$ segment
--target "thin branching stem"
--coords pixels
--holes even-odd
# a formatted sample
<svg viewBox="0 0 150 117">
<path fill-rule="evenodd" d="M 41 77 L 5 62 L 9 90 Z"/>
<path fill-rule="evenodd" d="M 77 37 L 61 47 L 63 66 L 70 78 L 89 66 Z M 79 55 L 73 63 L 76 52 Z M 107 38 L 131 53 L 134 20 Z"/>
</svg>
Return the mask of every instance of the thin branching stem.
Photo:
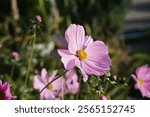
<svg viewBox="0 0 150 117">
<path fill-rule="evenodd" d="M 32 39 L 33 39 L 32 46 L 31 50 L 30 55 L 28 66 L 27 72 L 25 80 L 25 85 L 27 85 L 27 81 L 28 79 L 31 66 L 32 62 L 33 55 L 35 42 L 36 36 L 36 26 L 32 27 L 34 28 L 34 33 Z"/>
<path fill-rule="evenodd" d="M 49 86 L 47 85 L 49 85 L 62 76 L 66 74 L 65 73 L 68 71 L 66 69 L 64 72 L 55 78 L 44 87 L 39 93 L 42 93 L 43 90 Z"/>
</svg>

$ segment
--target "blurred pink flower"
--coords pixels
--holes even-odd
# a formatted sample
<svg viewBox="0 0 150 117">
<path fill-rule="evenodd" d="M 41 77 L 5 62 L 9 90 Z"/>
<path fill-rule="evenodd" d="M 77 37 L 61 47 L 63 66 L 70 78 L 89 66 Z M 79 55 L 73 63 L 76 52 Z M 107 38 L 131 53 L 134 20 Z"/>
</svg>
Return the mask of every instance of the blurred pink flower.
<svg viewBox="0 0 150 117">
<path fill-rule="evenodd" d="M 111 60 L 108 54 L 108 50 L 106 45 L 101 41 L 97 41 L 93 42 L 93 39 L 89 36 L 85 36 L 85 32 L 83 27 L 79 25 L 71 24 L 65 33 L 65 37 L 68 44 L 68 49 L 59 49 L 58 52 L 62 59 L 61 59 L 65 67 L 65 69 L 69 70 L 76 66 L 77 67 L 80 69 L 83 75 L 83 80 L 86 82 L 88 79 L 88 75 L 92 75 L 93 74 L 99 76 L 104 75 L 110 68 L 111 64 Z"/>
<path fill-rule="evenodd" d="M 14 50 L 11 54 L 12 58 L 16 60 L 19 59 L 19 53 L 15 51 Z"/>
<path fill-rule="evenodd" d="M 40 15 L 39 15 L 35 16 L 35 18 L 36 22 L 40 22 L 38 23 L 42 22 L 42 19 Z"/>
<path fill-rule="evenodd" d="M 3 85 L 1 80 L 0 79 L 0 100 L 9 100 L 17 98 L 16 96 L 12 96 L 10 91 L 10 87 L 11 87 L 9 83 L 7 82 L 6 81 Z"/>
<path fill-rule="evenodd" d="M 78 92 L 79 88 L 79 86 L 80 86 L 78 81 L 78 77 L 76 73 L 73 69 L 69 70 L 65 75 L 65 78 L 66 82 L 65 80 L 66 86 L 66 88 L 67 92 L 71 92 L 72 94 L 76 94 Z"/>
<path fill-rule="evenodd" d="M 64 80 L 61 76 L 60 78 L 51 83 L 48 87 L 43 90 L 40 95 L 40 99 L 59 99 L 59 96 L 58 98 L 60 91 L 61 93 L 62 83 L 63 81 L 64 83 L 63 79 Z M 57 71 L 57 70 L 52 71 L 51 75 L 49 77 L 45 68 L 43 68 L 41 72 L 41 76 L 37 75 L 34 76 L 33 85 L 34 88 L 40 91 L 44 88 L 42 87 L 44 87 L 56 77 Z"/>
<path fill-rule="evenodd" d="M 100 100 L 108 100 L 106 96 L 102 95 L 101 97 L 100 95 Z"/>
<path fill-rule="evenodd" d="M 135 74 L 136 75 L 132 74 L 132 78 L 136 81 L 135 88 L 140 90 L 141 93 L 143 97 L 146 96 L 144 97 L 149 97 L 150 99 L 150 67 L 147 66 L 149 65 L 143 65 L 145 66 L 138 67 L 136 70 Z"/>
<path fill-rule="evenodd" d="M 115 75 L 113 75 L 112 78 L 115 82 L 117 80 L 117 76 Z"/>
<path fill-rule="evenodd" d="M 0 48 L 2 48 L 2 44 L 0 42 Z"/>
</svg>

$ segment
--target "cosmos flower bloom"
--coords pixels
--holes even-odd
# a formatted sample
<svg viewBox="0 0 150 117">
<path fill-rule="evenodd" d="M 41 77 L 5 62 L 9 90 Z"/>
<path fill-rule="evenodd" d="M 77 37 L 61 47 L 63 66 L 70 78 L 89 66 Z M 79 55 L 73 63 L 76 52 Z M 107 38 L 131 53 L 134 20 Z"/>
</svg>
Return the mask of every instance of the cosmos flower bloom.
<svg viewBox="0 0 150 117">
<path fill-rule="evenodd" d="M 19 59 L 19 53 L 15 51 L 14 50 L 11 54 L 12 58 L 16 60 Z"/>
<path fill-rule="evenodd" d="M 66 85 L 65 84 L 66 88 L 67 91 L 65 92 L 71 92 L 72 94 L 76 94 L 78 92 L 79 88 L 79 86 L 80 86 L 78 81 L 78 77 L 76 73 L 73 69 L 69 70 L 65 75 L 65 83 Z"/>
<path fill-rule="evenodd" d="M 61 59 L 64 65 L 66 70 L 69 70 L 76 66 L 77 67 L 80 69 L 83 75 L 83 80 L 86 82 L 88 79 L 88 75 L 92 75 L 93 74 L 99 76 L 104 75 L 110 68 L 111 64 L 111 60 L 108 54 L 108 50 L 106 45 L 101 41 L 96 41 L 94 42 L 92 38 L 89 36 L 85 36 L 85 32 L 83 27 L 79 25 L 71 24 L 65 33 L 65 37 L 68 44 L 68 49 L 59 49 L 58 52 L 61 57 L 62 57 Z"/>
<path fill-rule="evenodd" d="M 141 93 L 143 97 L 146 96 L 144 97 L 149 97 L 150 99 L 150 67 L 147 65 L 143 65 L 145 66 L 138 67 L 136 70 L 135 74 L 136 75 L 132 74 L 132 78 L 136 81 L 135 88 L 140 90 Z"/>
<path fill-rule="evenodd" d="M 62 77 L 60 77 L 60 78 L 51 83 L 51 84 L 40 93 L 40 99 L 52 99 L 50 100 L 55 99 L 59 99 L 59 98 L 58 96 L 61 90 L 62 86 L 62 82 L 64 82 Z M 45 68 L 43 68 L 41 72 L 41 76 L 37 75 L 34 76 L 33 85 L 34 88 L 40 91 L 50 82 L 56 77 L 57 71 L 57 70 L 52 71 L 51 75 L 49 77 Z"/>
<path fill-rule="evenodd" d="M 0 100 L 9 100 L 17 98 L 15 97 L 17 96 L 12 96 L 10 90 L 11 85 L 7 82 L 6 81 L 3 85 L 1 80 L 0 79 Z"/>
</svg>

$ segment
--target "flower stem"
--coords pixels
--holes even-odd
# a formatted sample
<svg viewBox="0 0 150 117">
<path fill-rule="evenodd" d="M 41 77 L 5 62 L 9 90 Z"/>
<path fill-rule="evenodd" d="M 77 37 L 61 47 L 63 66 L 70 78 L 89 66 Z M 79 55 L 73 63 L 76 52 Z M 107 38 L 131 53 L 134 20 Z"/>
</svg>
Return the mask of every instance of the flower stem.
<svg viewBox="0 0 150 117">
<path fill-rule="evenodd" d="M 48 84 L 49 85 L 56 80 L 62 76 L 68 71 L 66 69 L 65 71 L 54 79 L 45 86 L 39 93 L 43 93 L 42 92 L 46 87 L 47 89 Z"/>
<path fill-rule="evenodd" d="M 15 68 L 15 64 L 13 64 L 12 67 L 10 77 L 12 80 L 14 72 Z"/>
<path fill-rule="evenodd" d="M 32 62 L 33 55 L 35 42 L 36 36 L 36 26 L 32 27 L 34 28 L 34 33 L 32 38 L 33 40 L 32 46 L 30 54 L 29 62 L 26 76 L 25 81 L 25 85 L 27 85 L 27 81 L 28 79 L 31 66 Z"/>
<path fill-rule="evenodd" d="M 104 83 L 106 84 L 104 89 L 104 93 L 105 91 L 106 93 L 109 86 L 109 82 L 107 81 Z"/>
</svg>

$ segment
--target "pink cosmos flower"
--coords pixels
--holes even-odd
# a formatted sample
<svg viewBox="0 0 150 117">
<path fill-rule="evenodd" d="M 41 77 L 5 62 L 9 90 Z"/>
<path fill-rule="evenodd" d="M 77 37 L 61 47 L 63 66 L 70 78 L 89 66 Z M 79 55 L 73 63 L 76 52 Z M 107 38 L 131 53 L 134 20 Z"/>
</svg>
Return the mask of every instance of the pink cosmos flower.
<svg viewBox="0 0 150 117">
<path fill-rule="evenodd" d="M 150 99 L 150 67 L 147 66 L 149 65 L 145 65 L 137 68 L 135 74 L 137 75 L 132 74 L 132 78 L 136 81 L 135 88 L 140 90 L 141 93 L 143 97 L 146 96 L 144 97 L 149 97 Z"/>
<path fill-rule="evenodd" d="M 16 60 L 19 58 L 19 53 L 15 51 L 14 50 L 11 54 L 12 58 Z"/>
<path fill-rule="evenodd" d="M 1 80 L 0 79 L 0 100 L 9 100 L 17 98 L 16 96 L 12 96 L 10 91 L 10 87 L 11 87 L 9 83 L 7 82 L 6 81 L 3 85 Z"/>
<path fill-rule="evenodd" d="M 48 87 L 43 90 L 40 95 L 40 99 L 59 99 L 59 96 L 58 98 L 60 91 L 61 93 L 62 83 L 63 81 L 64 83 L 63 78 L 60 77 L 60 78 L 51 83 Z M 34 88 L 40 91 L 50 82 L 56 77 L 57 71 L 57 70 L 52 71 L 51 75 L 49 77 L 45 68 L 43 68 L 41 72 L 41 76 L 37 75 L 34 76 L 33 85 Z"/>
<path fill-rule="evenodd" d="M 75 69 L 72 69 L 68 71 L 67 72 L 64 76 L 64 81 L 62 85 L 63 85 L 62 89 L 59 95 L 62 97 L 64 95 L 68 94 L 69 93 L 76 94 L 78 92 L 79 88 L 79 86 L 80 86 L 78 81 L 78 77 L 75 71 L 73 70 Z"/>
<path fill-rule="evenodd" d="M 93 74 L 99 76 L 104 75 L 110 68 L 111 64 L 111 60 L 108 54 L 108 49 L 106 45 L 101 41 L 96 41 L 94 42 L 92 38 L 89 36 L 85 36 L 85 32 L 83 27 L 79 25 L 71 24 L 65 33 L 65 37 L 68 44 L 68 49 L 59 49 L 58 52 L 61 57 L 62 57 L 61 59 L 65 67 L 65 69 L 69 70 L 76 66 L 77 67 L 80 69 L 83 75 L 83 80 L 86 82 L 88 78 L 88 75 L 92 75 Z"/>
<path fill-rule="evenodd" d="M 76 73 L 73 69 L 69 70 L 65 75 L 65 78 L 66 82 L 65 80 L 66 86 L 66 88 L 67 92 L 71 92 L 72 94 L 76 94 L 78 92 L 79 88 L 79 86 L 80 86 L 78 81 L 78 77 Z"/>
</svg>

